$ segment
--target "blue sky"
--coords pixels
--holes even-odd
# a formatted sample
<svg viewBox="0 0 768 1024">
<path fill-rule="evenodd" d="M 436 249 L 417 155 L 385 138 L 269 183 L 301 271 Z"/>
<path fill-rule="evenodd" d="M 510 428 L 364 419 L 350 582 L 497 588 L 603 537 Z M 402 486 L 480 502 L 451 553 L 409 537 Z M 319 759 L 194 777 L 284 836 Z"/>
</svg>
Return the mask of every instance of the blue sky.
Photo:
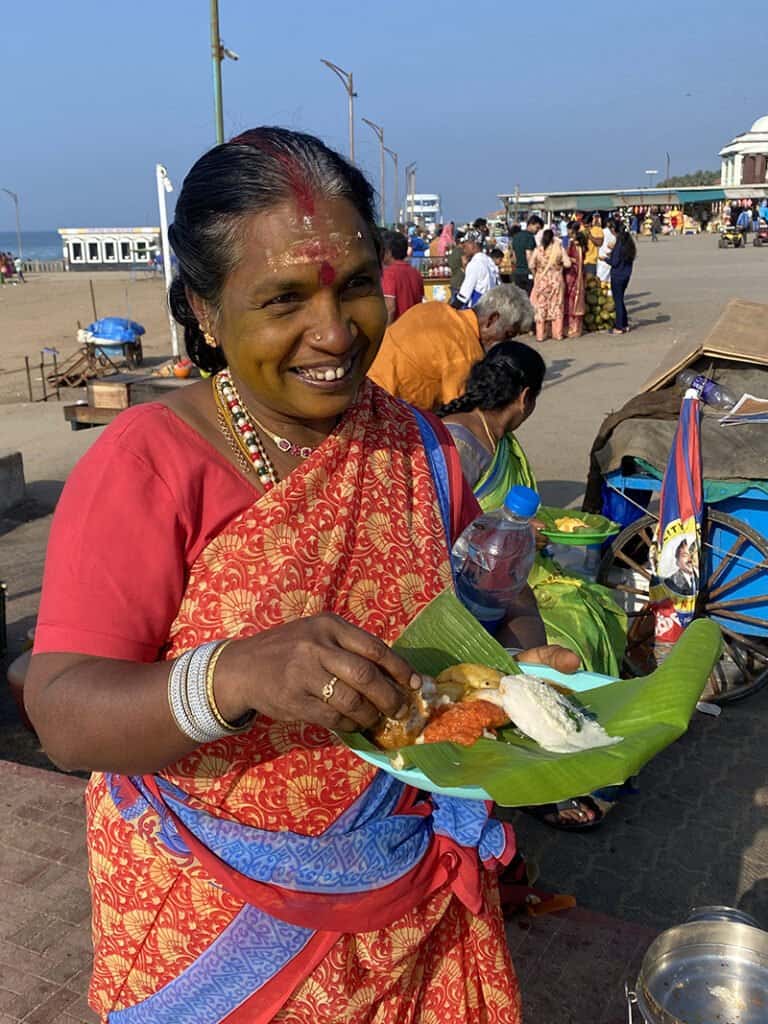
<svg viewBox="0 0 768 1024">
<path fill-rule="evenodd" d="M 461 221 L 496 208 L 496 195 L 520 185 L 523 190 L 635 186 L 645 182 L 644 169 L 663 168 L 669 150 L 673 173 L 718 166 L 717 150 L 768 110 L 765 11 L 764 0 L 735 0 L 726 10 L 712 0 L 668 0 L 662 5 L 563 0 L 524 5 L 490 0 L 381 2 L 220 0 L 221 36 L 241 61 L 223 64 L 226 135 L 260 123 L 276 123 L 314 132 L 345 152 L 347 145 L 346 97 L 339 81 L 319 63 L 322 56 L 354 71 L 357 91 L 357 160 L 378 184 L 378 144 L 360 116 L 384 125 L 386 143 L 400 154 L 400 165 L 418 161 L 417 190 L 442 193 L 445 213 Z M 0 45 L 4 97 L 0 122 L 0 185 L 20 193 L 24 229 L 157 223 L 154 163 L 164 162 L 175 184 L 214 139 L 207 0 L 72 0 L 32 0 L 4 5 Z M 0 192 L 0 230 L 13 230 L 13 205 Z M 391 162 L 387 187 L 392 192 Z"/>
</svg>

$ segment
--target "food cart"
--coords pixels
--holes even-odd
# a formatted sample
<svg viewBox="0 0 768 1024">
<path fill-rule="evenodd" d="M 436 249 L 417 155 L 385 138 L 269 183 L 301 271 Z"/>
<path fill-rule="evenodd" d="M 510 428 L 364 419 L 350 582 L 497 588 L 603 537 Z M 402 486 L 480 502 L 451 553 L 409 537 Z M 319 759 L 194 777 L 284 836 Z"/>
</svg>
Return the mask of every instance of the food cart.
<svg viewBox="0 0 768 1024">
<path fill-rule="evenodd" d="M 446 259 L 441 257 L 437 258 L 426 257 L 422 259 L 418 268 L 424 280 L 425 301 L 434 301 L 449 302 L 451 298 L 451 289 L 450 285 L 451 271 Z"/>
</svg>

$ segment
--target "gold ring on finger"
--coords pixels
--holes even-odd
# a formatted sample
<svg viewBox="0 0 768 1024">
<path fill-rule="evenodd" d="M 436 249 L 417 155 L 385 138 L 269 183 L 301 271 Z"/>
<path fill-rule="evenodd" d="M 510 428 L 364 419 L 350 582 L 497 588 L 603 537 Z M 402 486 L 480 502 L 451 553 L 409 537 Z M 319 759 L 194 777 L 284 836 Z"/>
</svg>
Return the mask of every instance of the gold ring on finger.
<svg viewBox="0 0 768 1024">
<path fill-rule="evenodd" d="M 322 692 L 322 698 L 325 703 L 329 703 L 333 699 L 336 686 L 339 681 L 337 676 L 333 675 L 323 687 Z"/>
</svg>

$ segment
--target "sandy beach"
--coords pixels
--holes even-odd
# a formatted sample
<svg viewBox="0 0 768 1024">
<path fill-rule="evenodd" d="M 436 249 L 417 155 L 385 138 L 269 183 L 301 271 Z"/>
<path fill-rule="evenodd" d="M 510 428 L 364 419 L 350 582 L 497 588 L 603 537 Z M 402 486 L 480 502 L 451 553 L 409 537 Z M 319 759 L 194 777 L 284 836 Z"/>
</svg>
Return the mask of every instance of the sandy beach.
<svg viewBox="0 0 768 1024">
<path fill-rule="evenodd" d="M 78 325 L 85 327 L 94 320 L 89 281 L 92 281 L 98 317 L 113 316 L 126 317 L 139 322 L 147 329 L 142 345 L 149 364 L 170 356 L 171 348 L 162 277 L 116 272 L 98 274 L 71 273 L 29 274 L 26 285 L 6 285 L 0 288 L 0 404 L 29 401 L 24 359 L 28 356 L 33 369 L 34 396 L 36 400 L 42 396 L 39 367 L 42 348 L 57 348 L 59 364 L 78 350 L 77 335 Z"/>
</svg>

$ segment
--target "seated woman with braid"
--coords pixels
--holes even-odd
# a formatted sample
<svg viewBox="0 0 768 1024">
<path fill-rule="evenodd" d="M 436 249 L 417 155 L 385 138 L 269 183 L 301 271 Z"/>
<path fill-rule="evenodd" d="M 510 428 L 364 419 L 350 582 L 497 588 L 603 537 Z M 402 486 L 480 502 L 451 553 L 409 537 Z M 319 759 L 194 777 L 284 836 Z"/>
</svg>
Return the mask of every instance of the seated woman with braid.
<svg viewBox="0 0 768 1024">
<path fill-rule="evenodd" d="M 534 411 L 547 367 L 538 352 L 522 342 L 508 341 L 497 344 L 472 368 L 462 396 L 442 406 L 438 411 L 453 438 L 460 456 L 463 472 L 484 512 L 500 506 L 511 486 L 521 484 L 537 490 L 536 478 L 514 432 Z M 569 574 L 544 550 L 539 550 L 529 579 L 550 644 L 561 644 L 576 652 L 587 670 L 617 677 L 625 644 L 626 618 L 608 590 L 580 576 Z M 561 807 L 543 809 L 546 822 L 560 827 L 589 827 L 602 819 L 606 802 L 595 796 L 567 802 Z"/>
</svg>

